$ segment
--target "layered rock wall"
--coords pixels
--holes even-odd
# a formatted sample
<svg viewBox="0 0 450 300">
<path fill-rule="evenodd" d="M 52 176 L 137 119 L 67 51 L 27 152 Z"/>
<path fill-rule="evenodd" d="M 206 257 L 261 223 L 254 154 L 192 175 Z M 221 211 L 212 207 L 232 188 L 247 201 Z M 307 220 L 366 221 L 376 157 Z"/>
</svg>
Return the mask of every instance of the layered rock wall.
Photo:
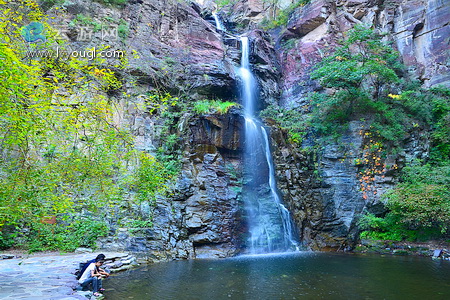
<svg viewBox="0 0 450 300">
<path fill-rule="evenodd" d="M 188 125 L 182 170 L 172 189 L 173 193 L 168 198 L 158 198 L 152 207 L 145 202 L 138 207 L 127 207 L 125 212 L 116 211 L 115 218 L 110 219 L 112 226 L 112 233 L 110 237 L 100 239 L 98 247 L 111 250 L 122 250 L 138 253 L 141 259 L 146 259 L 150 261 L 177 259 L 213 257 L 227 257 L 236 254 L 241 246 L 241 240 L 240 236 L 244 231 L 244 223 L 241 216 L 242 206 L 240 195 L 242 187 L 241 176 L 242 171 L 240 158 L 241 146 L 240 134 L 243 121 L 240 114 L 231 114 L 225 115 L 206 115 L 202 117 L 193 117 Z M 127 217 L 137 211 L 142 216 L 152 217 L 153 226 L 149 228 L 128 228 L 118 226 L 118 219 Z"/>
<path fill-rule="evenodd" d="M 413 1 L 404 1 L 400 3 L 393 18 L 393 32 L 397 47 L 401 54 L 404 62 L 408 67 L 411 74 L 420 81 L 427 87 L 439 85 L 450 86 L 450 55 L 449 50 L 450 40 L 450 1 L 446 0 L 435 0 L 423 1 L 415 0 Z"/>
<path fill-rule="evenodd" d="M 259 83 L 261 108 L 278 102 L 282 107 L 296 107 L 307 114 L 308 94 L 321 88 L 308 77 L 313 66 L 334 49 L 347 30 L 360 22 L 376 28 L 395 44 L 411 75 L 428 87 L 440 84 L 450 86 L 448 73 L 449 0 L 344 0 L 340 1 L 316 0 L 293 11 L 286 26 L 267 32 L 255 28 L 257 23 L 289 5 L 291 1 L 269 2 L 256 0 L 238 2 L 219 13 L 227 23 L 255 29 L 248 32 L 252 45 L 251 62 Z M 111 219 L 111 235 L 99 241 L 99 247 L 137 252 L 152 260 L 204 257 L 224 257 L 238 253 L 245 230 L 240 193 L 242 188 L 241 139 L 242 117 L 235 111 L 225 115 L 184 116 L 179 134 L 183 158 L 181 175 L 174 184 L 174 193 L 166 199 L 158 199 L 153 207 L 145 203 L 139 206 L 117 208 Z M 79 13 L 91 17 L 94 21 L 115 20 L 116 24 L 124 20 L 128 30 L 126 36 L 116 41 L 107 41 L 112 48 L 128 50 L 128 66 L 124 69 L 114 68 L 124 79 L 127 98 L 118 100 L 121 113 L 117 113 L 117 122 L 130 127 L 136 136 L 136 147 L 150 153 L 163 143 L 158 131 L 158 121 L 139 103 L 140 95 L 160 89 L 195 100 L 207 98 L 236 99 L 238 94 L 235 69 L 239 64 L 238 40 L 221 35 L 202 15 L 210 14 L 212 5 L 205 9 L 197 4 L 168 0 L 132 0 L 122 8 L 104 6 L 95 1 L 74 0 L 64 4 L 62 12 L 53 11 L 54 22 L 69 25 Z M 355 219 L 364 208 L 374 211 L 378 209 L 380 195 L 395 183 L 396 169 L 384 170 L 370 181 L 371 192 L 362 192 L 369 187 L 361 181 L 364 168 L 358 161 L 365 158 L 367 141 L 361 134 L 362 124 L 353 121 L 341 144 L 331 142 L 320 152 L 307 156 L 299 146 L 288 143 L 284 132 L 272 123 L 272 138 L 278 183 L 285 200 L 293 215 L 303 241 L 314 249 L 344 249 L 356 235 Z M 400 168 L 404 162 L 415 157 L 424 158 L 428 152 L 427 137 L 418 131 L 404 141 L 404 152 L 396 157 L 387 158 L 382 162 Z M 153 217 L 153 228 L 122 228 L 118 219 L 135 213 Z M 77 41 L 77 33 L 71 30 L 67 36 L 73 47 L 92 47 L 99 40 L 84 42 Z"/>
<path fill-rule="evenodd" d="M 367 24 L 385 35 L 386 40 L 392 42 L 408 69 L 405 75 L 418 80 L 426 87 L 439 85 L 450 86 L 448 67 L 450 56 L 448 49 L 450 1 L 356 0 L 335 1 L 325 0 L 313 0 L 308 4 L 291 12 L 286 28 L 278 28 L 271 31 L 279 66 L 278 84 L 280 95 L 279 104 L 284 107 L 294 107 L 307 114 L 309 105 L 308 94 L 322 89 L 310 79 L 310 72 L 317 62 L 334 51 L 338 43 L 355 24 Z M 373 166 L 360 162 L 374 155 L 368 149 L 371 142 L 364 135 L 364 123 L 352 122 L 348 131 L 342 138 L 340 144 L 330 141 L 312 157 L 305 157 L 300 148 L 289 144 L 276 124 L 272 124 L 272 134 L 279 187 L 293 215 L 304 243 L 315 249 L 344 249 L 355 240 L 357 232 L 355 221 L 364 209 L 378 213 L 382 212 L 381 196 L 395 184 L 398 172 L 406 162 L 416 158 L 426 159 L 429 149 L 429 143 L 426 132 L 414 131 L 403 142 L 403 153 L 378 160 L 379 164 L 389 167 L 378 171 L 377 175 L 369 178 L 364 174 Z M 247 16 L 243 13 L 244 24 L 251 24 L 262 17 L 255 14 Z M 303 146 L 313 146 L 315 141 L 309 140 Z M 261 84 L 262 90 L 268 85 Z"/>
<path fill-rule="evenodd" d="M 393 41 L 397 48 L 403 61 L 410 71 L 409 75 L 420 80 L 427 87 L 439 85 L 450 86 L 449 73 L 449 61 L 450 55 L 448 49 L 450 30 L 449 21 L 450 1 L 446 0 L 426 1 L 405 1 L 397 0 L 393 1 L 371 0 L 345 1 L 313 0 L 310 4 L 296 9 L 291 15 L 286 28 L 281 35 L 277 34 L 278 42 L 278 56 L 282 72 L 282 78 L 279 85 L 282 90 L 281 104 L 299 106 L 306 104 L 305 99 L 308 93 L 319 88 L 309 80 L 309 72 L 313 66 L 336 47 L 336 42 L 351 28 L 356 24 L 365 24 L 373 27 L 386 35 L 389 40 Z"/>
</svg>

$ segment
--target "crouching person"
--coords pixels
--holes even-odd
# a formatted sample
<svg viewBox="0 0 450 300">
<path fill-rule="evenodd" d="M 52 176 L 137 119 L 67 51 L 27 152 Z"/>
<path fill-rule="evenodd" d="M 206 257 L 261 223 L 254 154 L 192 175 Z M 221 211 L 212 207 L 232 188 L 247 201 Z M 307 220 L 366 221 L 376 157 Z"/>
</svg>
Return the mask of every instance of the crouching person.
<svg viewBox="0 0 450 300">
<path fill-rule="evenodd" d="M 92 282 L 93 290 L 93 295 L 97 297 L 101 295 L 99 292 L 101 292 L 105 289 L 102 288 L 102 282 L 101 278 L 105 275 L 100 274 L 99 268 L 104 262 L 104 260 L 99 259 L 101 260 L 96 260 L 96 262 L 89 265 L 83 273 L 80 279 L 79 280 L 80 285 L 84 288 L 88 287 Z"/>
</svg>

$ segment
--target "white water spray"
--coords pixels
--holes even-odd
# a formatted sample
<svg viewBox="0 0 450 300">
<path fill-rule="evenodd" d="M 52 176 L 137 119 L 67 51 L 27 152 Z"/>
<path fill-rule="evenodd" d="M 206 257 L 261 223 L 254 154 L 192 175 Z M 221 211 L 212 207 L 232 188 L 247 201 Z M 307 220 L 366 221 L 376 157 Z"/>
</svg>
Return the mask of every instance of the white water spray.
<svg viewBox="0 0 450 300">
<path fill-rule="evenodd" d="M 216 12 L 213 12 L 212 15 L 214 18 L 216 26 L 217 29 L 221 31 L 225 31 L 224 27 L 220 21 L 220 20 Z"/>
<path fill-rule="evenodd" d="M 277 190 L 273 163 L 268 135 L 264 127 L 255 117 L 256 104 L 257 98 L 255 93 L 257 89 L 256 81 L 250 69 L 249 56 L 249 42 L 248 37 L 241 37 L 241 66 L 238 71 L 242 84 L 242 102 L 244 107 L 245 127 L 245 144 L 244 159 L 246 183 L 243 191 L 243 195 L 247 213 L 247 220 L 250 236 L 247 244 L 250 253 L 255 254 L 261 253 L 282 252 L 296 250 L 298 245 L 294 236 L 295 229 L 289 212 L 282 203 Z"/>
</svg>

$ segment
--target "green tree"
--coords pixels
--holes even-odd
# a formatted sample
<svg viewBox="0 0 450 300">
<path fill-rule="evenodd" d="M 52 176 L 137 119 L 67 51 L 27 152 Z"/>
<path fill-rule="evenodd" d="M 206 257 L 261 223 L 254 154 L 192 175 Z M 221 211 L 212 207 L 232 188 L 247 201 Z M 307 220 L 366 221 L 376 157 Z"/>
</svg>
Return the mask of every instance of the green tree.
<svg viewBox="0 0 450 300">
<path fill-rule="evenodd" d="M 79 222 L 70 217 L 71 212 L 89 211 L 99 215 L 111 206 L 121 204 L 126 193 L 135 188 L 139 196 L 137 200 L 152 201 L 155 195 L 167 191 L 165 183 L 171 176 L 164 176 L 164 167 L 149 155 L 143 155 L 134 150 L 134 138 L 128 128 L 122 128 L 114 122 L 116 100 L 108 97 L 109 91 L 120 91 L 122 84 L 115 71 L 103 66 L 107 63 L 98 57 L 92 60 L 70 57 L 65 61 L 53 55 L 37 58 L 26 56 L 27 51 L 51 51 L 57 47 L 62 51 L 66 45 L 55 38 L 56 33 L 46 21 L 37 4 L 30 0 L 20 0 L 12 2 L 0 0 L 0 102 L 0 247 L 11 246 L 10 237 L 19 235 L 22 228 L 29 228 L 29 249 L 72 249 L 69 245 L 92 245 L 92 236 L 85 243 L 80 240 L 87 229 Z M 22 35 L 24 28 L 32 21 L 43 24 L 45 40 L 31 43 L 25 42 Z M 47 224 L 43 221 L 46 217 L 57 215 L 60 222 L 56 224 Z M 105 233 L 104 225 L 92 221 L 93 227 L 100 235 Z M 70 235 L 66 233 L 74 230 L 80 234 Z M 97 51 L 102 51 L 103 47 L 98 47 Z"/>
<path fill-rule="evenodd" d="M 384 216 L 376 216 L 370 213 L 363 215 L 358 224 L 363 231 L 360 236 L 364 238 L 395 240 L 399 241 L 404 239 L 413 240 L 427 240 L 433 238 L 440 238 L 448 236 L 448 224 L 450 224 L 450 167 L 448 164 L 439 166 L 429 164 L 423 165 L 418 164 L 404 168 L 402 178 L 402 182 L 385 195 L 385 204 L 388 211 Z"/>
<path fill-rule="evenodd" d="M 328 130 L 338 124 L 345 124 L 351 119 L 372 112 L 383 112 L 383 116 L 390 117 L 385 114 L 391 108 L 387 97 L 390 86 L 400 82 L 398 73 L 402 68 L 398 58 L 398 54 L 387 44 L 381 41 L 382 37 L 378 35 L 371 29 L 361 25 L 357 25 L 347 33 L 347 37 L 332 55 L 325 58 L 316 67 L 311 74 L 311 78 L 318 81 L 323 87 L 332 89 L 331 94 L 315 94 L 312 98 L 313 111 L 317 120 L 316 124 L 320 128 L 319 123 L 328 124 L 330 128 L 325 128 L 322 132 Z"/>
</svg>

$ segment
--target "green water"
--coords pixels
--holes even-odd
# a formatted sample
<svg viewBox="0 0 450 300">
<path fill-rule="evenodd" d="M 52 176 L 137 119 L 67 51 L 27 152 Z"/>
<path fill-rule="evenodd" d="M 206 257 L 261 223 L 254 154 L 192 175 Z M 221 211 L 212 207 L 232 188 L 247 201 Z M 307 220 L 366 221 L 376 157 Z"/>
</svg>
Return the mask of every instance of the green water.
<svg viewBox="0 0 450 300">
<path fill-rule="evenodd" d="M 202 260 L 180 261 L 155 264 L 112 276 L 104 282 L 106 300 L 141 299 L 267 299 L 416 299 L 450 299 L 450 262 L 428 258 L 408 257 L 349 255 L 324 253 L 296 253 L 298 254 L 243 257 L 219 260 Z"/>
</svg>

